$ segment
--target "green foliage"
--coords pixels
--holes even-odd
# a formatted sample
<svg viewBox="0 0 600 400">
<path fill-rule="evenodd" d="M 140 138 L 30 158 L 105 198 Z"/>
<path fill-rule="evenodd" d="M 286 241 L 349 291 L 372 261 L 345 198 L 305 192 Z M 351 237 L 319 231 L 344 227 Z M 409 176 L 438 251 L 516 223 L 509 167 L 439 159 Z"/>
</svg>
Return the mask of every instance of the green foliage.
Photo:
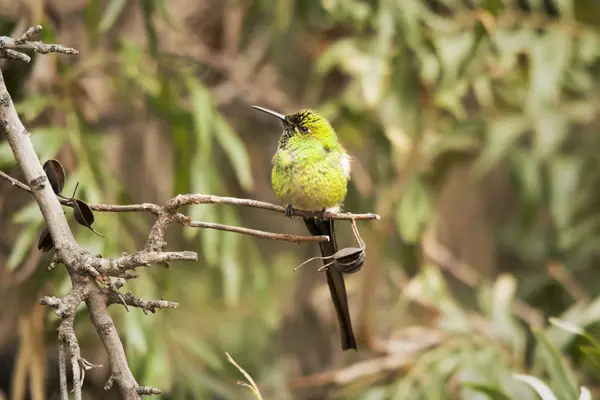
<svg viewBox="0 0 600 400">
<path fill-rule="evenodd" d="M 600 363 L 597 322 L 600 318 L 600 283 L 596 269 L 600 240 L 598 136 L 600 40 L 598 11 L 585 2 L 570 0 L 552 2 L 340 0 L 279 1 L 232 2 L 202 1 L 188 15 L 173 11 L 164 1 L 151 0 L 134 4 L 115 0 L 86 2 L 80 40 L 87 53 L 69 62 L 49 57 L 52 85 L 39 84 L 33 71 L 13 75 L 27 95 L 13 96 L 40 159 L 59 158 L 67 170 L 66 194 L 79 182 L 79 196 L 88 203 L 122 203 L 161 202 L 178 193 L 193 192 L 274 200 L 269 184 L 269 161 L 275 150 L 280 127 L 260 124 L 246 103 L 260 103 L 286 113 L 308 105 L 330 117 L 342 142 L 355 158 L 353 180 L 345 210 L 380 213 L 383 220 L 359 225 L 368 243 L 366 270 L 347 279 L 353 317 L 363 311 L 359 297 L 378 305 L 368 311 L 377 338 L 395 338 L 404 350 L 383 355 L 394 367 L 364 374 L 340 389 L 339 398 L 374 399 L 587 399 L 587 390 L 597 388 Z M 240 374 L 226 362 L 226 351 L 256 380 L 264 398 L 290 399 L 286 338 L 281 335 L 288 318 L 300 312 L 295 287 L 306 283 L 292 269 L 309 255 L 307 248 L 218 231 L 175 227 L 169 233 L 169 248 L 197 250 L 200 260 L 196 265 L 176 264 L 167 271 L 154 266 L 124 288 L 144 298 L 166 298 L 180 303 L 180 307 L 150 316 L 111 308 L 126 346 L 130 366 L 138 382 L 159 387 L 172 398 L 239 398 L 248 392 L 234 385 Z M 109 257 L 140 249 L 153 219 L 141 215 L 97 213 L 94 228 L 107 235 L 105 240 L 72 223 L 77 240 L 89 250 Z M 11 227 L 5 270 L 18 271 L 35 245 L 43 220 L 34 203 L 9 204 L 0 213 L 2 229 Z M 195 220 L 298 233 L 302 227 L 281 217 L 219 205 L 197 205 L 181 211 Z M 493 243 L 493 268 L 468 264 L 471 253 L 492 251 L 480 243 L 483 236 Z M 69 278 L 59 269 L 43 276 L 48 288 L 65 294 Z M 449 257 L 432 257 L 428 237 L 445 231 Z M 14 171 L 15 162 L 7 142 L 0 142 L 0 170 Z M 535 329 L 522 313 L 524 302 L 539 316 L 558 317 Z M 47 38 L 71 36 L 70 26 L 54 28 L 43 21 Z M 448 189 L 454 172 L 466 164 L 469 170 L 453 190 Z M 305 304 L 319 303 L 321 286 L 302 294 Z M 365 283 L 370 269 L 380 276 L 375 289 Z M 94 343 L 94 333 L 81 331 L 82 344 Z M 365 349 L 358 358 L 378 360 L 380 355 Z M 484 219 L 486 229 L 467 230 L 479 220 Z M 470 212 L 480 203 L 487 205 L 478 217 Z M 344 227 L 338 229 L 341 241 L 351 237 Z M 140 30 L 128 29 L 133 14 Z M 548 273 L 554 264 L 561 266 L 560 275 Z M 497 185 L 498 174 L 506 179 L 506 186 Z M 316 341 L 317 334 L 303 337 L 304 342 Z M 477 201 L 470 201 L 474 186 L 478 191 Z"/>
</svg>

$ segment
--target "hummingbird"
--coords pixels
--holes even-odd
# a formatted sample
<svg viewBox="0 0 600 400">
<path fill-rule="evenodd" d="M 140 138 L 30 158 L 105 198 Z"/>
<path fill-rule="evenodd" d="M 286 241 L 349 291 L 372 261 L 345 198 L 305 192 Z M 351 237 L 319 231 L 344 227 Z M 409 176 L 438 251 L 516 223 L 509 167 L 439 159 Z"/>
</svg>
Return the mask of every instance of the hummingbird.
<svg viewBox="0 0 600 400">
<path fill-rule="evenodd" d="M 263 107 L 251 106 L 255 109 L 268 114 L 280 120 L 283 126 L 283 131 L 279 141 L 277 150 L 272 159 L 272 187 L 277 197 L 286 207 L 286 216 L 293 216 L 294 210 L 300 210 L 318 212 L 319 217 L 303 217 L 303 221 L 311 235 L 327 235 L 331 241 L 319 243 L 331 297 L 337 316 L 340 329 L 342 350 L 357 349 L 351 322 L 343 274 L 354 272 L 362 267 L 362 260 L 355 264 L 351 270 L 339 267 L 335 262 L 335 256 L 338 251 L 333 220 L 324 218 L 326 211 L 333 212 L 339 211 L 347 193 L 347 185 L 350 178 L 351 159 L 338 140 L 336 133 L 329 121 L 314 110 L 304 109 L 293 114 L 285 115 Z M 334 258 L 334 263 L 327 262 Z"/>
</svg>

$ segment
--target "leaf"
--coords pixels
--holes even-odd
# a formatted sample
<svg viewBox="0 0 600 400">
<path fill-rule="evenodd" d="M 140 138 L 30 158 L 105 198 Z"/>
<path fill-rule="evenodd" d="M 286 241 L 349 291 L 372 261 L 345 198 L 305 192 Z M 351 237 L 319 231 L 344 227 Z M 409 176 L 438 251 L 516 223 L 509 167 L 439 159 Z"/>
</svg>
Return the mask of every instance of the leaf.
<svg viewBox="0 0 600 400">
<path fill-rule="evenodd" d="M 171 363 L 165 341 L 160 330 L 155 330 L 154 335 L 152 349 L 147 354 L 148 358 L 145 367 L 144 377 L 146 381 L 151 382 L 162 390 L 166 392 L 170 390 L 173 383 L 173 379 Z"/>
<path fill-rule="evenodd" d="M 523 115 L 522 114 L 511 115 L 496 119 L 488 123 L 487 130 L 487 142 L 481 154 L 473 167 L 473 172 L 476 177 L 481 177 L 487 173 L 501 158 L 505 156 L 507 152 L 520 136 L 529 128 L 529 124 Z"/>
<path fill-rule="evenodd" d="M 568 118 L 558 110 L 550 107 L 545 107 L 537 111 L 534 116 L 535 141 L 534 146 L 535 155 L 541 160 L 546 159 L 559 150 L 567 135 L 568 129 Z"/>
<path fill-rule="evenodd" d="M 30 224 L 21 232 L 20 232 L 13 244 L 8 258 L 7 265 L 9 271 L 14 269 L 19 266 L 26 256 L 31 250 L 32 245 L 34 242 L 38 228 L 40 224 Z"/>
<path fill-rule="evenodd" d="M 241 235 L 229 233 L 227 239 L 222 241 L 220 260 L 220 265 L 222 273 L 222 282 L 225 302 L 228 307 L 236 307 L 239 303 L 240 293 L 242 285 L 242 269 L 239 260 L 239 253 Z M 223 223 L 227 225 L 238 226 L 239 222 L 233 213 L 226 213 L 223 219 Z"/>
<path fill-rule="evenodd" d="M 65 137 L 63 130 L 56 127 L 40 127 L 30 131 L 30 138 L 35 149 L 40 159 L 47 159 L 53 157 L 63 145 Z M 6 140 L 0 143 L 0 168 L 3 167 L 15 165 L 15 159 L 9 144 Z"/>
<path fill-rule="evenodd" d="M 250 161 L 245 147 L 243 143 L 222 116 L 219 115 L 215 117 L 215 122 L 216 138 L 220 145 L 224 150 L 233 166 L 239 182 L 243 189 L 247 191 L 252 191 L 254 186 L 253 177 L 252 179 Z"/>
<path fill-rule="evenodd" d="M 512 400 L 508 396 L 501 391 L 501 389 L 491 385 L 492 384 L 486 383 L 466 382 L 462 384 L 462 385 L 473 390 L 486 394 L 490 400 Z"/>
<path fill-rule="evenodd" d="M 54 159 L 50 159 L 44 163 L 43 168 L 47 176 L 55 194 L 60 195 L 64 187 L 65 183 L 66 176 L 65 171 L 62 165 L 59 161 Z"/>
<path fill-rule="evenodd" d="M 75 198 L 72 202 L 75 218 L 79 224 L 86 227 L 99 236 L 104 238 L 104 236 L 98 232 L 91 226 L 94 221 L 94 216 L 92 211 L 86 203 Z"/>
<path fill-rule="evenodd" d="M 198 357 L 210 368 L 217 370 L 222 370 L 224 365 L 221 358 L 213 351 L 212 347 L 207 344 L 202 338 L 195 336 L 190 336 L 184 332 L 175 332 L 173 331 L 171 336 L 174 340 L 182 345 L 187 352 Z"/>
<path fill-rule="evenodd" d="M 203 163 L 208 163 L 208 159 L 212 159 L 212 143 L 213 125 L 212 123 L 214 116 L 212 96 L 205 86 L 196 78 L 190 77 L 186 81 L 192 98 L 193 112 L 192 114 L 197 141 L 197 152 L 196 157 L 200 157 Z"/>
<path fill-rule="evenodd" d="M 591 391 L 584 386 L 581 386 L 580 389 L 580 395 L 579 400 L 592 400 Z"/>
<path fill-rule="evenodd" d="M 514 319 L 512 309 L 512 305 L 515 295 L 517 283 L 514 276 L 507 274 L 503 274 L 498 277 L 493 286 L 492 299 L 491 318 L 497 334 L 512 344 L 513 351 L 519 355 L 525 350 L 525 338 Z"/>
<path fill-rule="evenodd" d="M 568 66 L 571 53 L 571 47 L 572 39 L 560 29 L 552 29 L 546 31 L 544 35 L 537 35 L 533 37 L 533 42 L 529 50 L 531 60 L 530 77 L 529 106 L 533 110 L 545 104 L 554 104 L 559 100 L 561 88 L 561 79 L 565 70 Z"/>
<path fill-rule="evenodd" d="M 536 338 L 536 356 L 541 358 L 545 369 L 548 373 L 550 377 L 550 383 L 556 394 L 561 399 L 573 399 L 577 397 L 577 389 L 576 380 L 572 371 L 568 366 L 566 361 L 557 349 L 540 330 L 534 330 L 534 335 Z"/>
<path fill-rule="evenodd" d="M 559 156 L 561 157 L 554 157 L 552 162 L 549 166 L 551 191 L 550 196 L 550 209 L 555 222 L 559 230 L 568 228 L 571 223 L 572 218 L 575 211 L 575 202 L 581 174 L 583 166 L 582 159 L 578 157 Z"/>
<path fill-rule="evenodd" d="M 98 28 L 100 34 L 105 33 L 115 22 L 121 13 L 126 3 L 126 0 L 112 0 L 108 5 L 101 19 Z"/>
<path fill-rule="evenodd" d="M 533 388 L 540 396 L 544 400 L 558 400 L 552 391 L 547 385 L 537 378 L 529 375 L 519 374 L 512 374 L 515 379 L 527 384 Z M 568 399 L 572 397 L 568 397 L 564 399 Z"/>
<path fill-rule="evenodd" d="M 34 95 L 36 96 L 28 96 L 24 99 L 15 104 L 15 109 L 25 122 L 30 122 L 36 118 L 52 104 L 52 100 L 50 96 Z"/>
<path fill-rule="evenodd" d="M 13 222 L 22 224 L 37 223 L 41 223 L 43 220 L 43 216 L 40 211 L 38 204 L 34 201 L 30 202 L 24 207 L 15 213 L 12 219 Z"/>
<path fill-rule="evenodd" d="M 397 209 L 396 216 L 396 224 L 398 231 L 405 242 L 412 243 L 416 243 L 420 238 L 423 229 L 428 221 L 432 211 L 432 205 L 428 194 L 417 174 L 413 174 L 407 186 Z"/>
<path fill-rule="evenodd" d="M 584 330 L 579 326 L 570 322 L 558 319 L 559 318 L 550 317 L 548 320 L 549 323 L 575 335 L 582 335 L 584 334 Z"/>
</svg>

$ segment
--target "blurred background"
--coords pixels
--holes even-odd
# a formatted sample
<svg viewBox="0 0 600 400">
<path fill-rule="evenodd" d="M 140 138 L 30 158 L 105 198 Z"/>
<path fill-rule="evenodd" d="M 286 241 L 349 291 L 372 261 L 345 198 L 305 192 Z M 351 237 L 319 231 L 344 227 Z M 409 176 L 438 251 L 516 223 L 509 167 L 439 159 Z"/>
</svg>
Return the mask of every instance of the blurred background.
<svg viewBox="0 0 600 400">
<path fill-rule="evenodd" d="M 79 184 L 78 197 L 91 203 L 121 204 L 165 201 L 179 193 L 199 192 L 277 202 L 270 186 L 270 163 L 282 129 L 279 123 L 248 107 L 255 103 L 287 114 L 309 106 L 331 119 L 342 143 L 355 159 L 345 211 L 379 213 L 382 220 L 358 222 L 368 249 L 364 270 L 345 279 L 360 352 L 342 352 L 324 275 L 316 272 L 317 262 L 294 272 L 294 267 L 318 253 L 316 245 L 279 242 L 225 232 L 171 226 L 167 249 L 198 251 L 200 261 L 147 269 L 122 289 L 145 298 L 162 298 L 180 303 L 178 308 L 151 315 L 110 307 L 138 383 L 161 388 L 164 399 L 252 399 L 251 392 L 235 383 L 244 377 L 225 358 L 226 351 L 256 380 L 265 399 L 538 399 L 532 389 L 512 378 L 513 373 L 529 374 L 547 383 L 559 399 L 576 399 L 581 384 L 600 396 L 598 351 L 580 332 L 597 335 L 599 318 L 600 172 L 600 2 L 593 0 L 87 0 L 0 0 L 0 35 L 18 36 L 33 24 L 42 24 L 41 40 L 77 48 L 80 56 L 34 55 L 31 63 L 1 60 L 0 68 L 42 162 L 55 157 L 64 165 L 68 176 L 65 194 Z M 65 295 L 71 284 L 63 266 L 48 272 L 51 256 L 36 249 L 43 223 L 40 212 L 27 194 L 0 180 L 0 399 L 57 399 L 57 315 L 36 303 L 43 294 Z M 78 242 L 91 251 L 111 257 L 141 249 L 153 220 L 149 215 L 96 213 L 95 228 L 107 237 L 103 239 L 75 223 L 71 209 L 65 209 Z M 302 223 L 272 212 L 221 205 L 201 205 L 182 210 L 194 219 L 285 233 L 306 234 Z M 118 399 L 118 390 L 102 391 L 108 375 L 106 354 L 83 306 L 75 326 L 85 359 L 106 366 L 85 374 L 84 399 Z M 21 178 L 7 142 L 0 137 L 0 170 Z M 348 222 L 338 222 L 339 241 L 346 246 L 356 245 Z M 569 322 L 550 325 L 549 316 Z"/>
</svg>

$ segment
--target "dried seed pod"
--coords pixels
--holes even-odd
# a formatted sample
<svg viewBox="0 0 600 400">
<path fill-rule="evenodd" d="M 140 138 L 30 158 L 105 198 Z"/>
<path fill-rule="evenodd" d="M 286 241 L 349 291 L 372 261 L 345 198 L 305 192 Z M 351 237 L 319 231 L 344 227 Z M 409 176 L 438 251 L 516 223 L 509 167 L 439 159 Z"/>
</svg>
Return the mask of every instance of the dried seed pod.
<svg viewBox="0 0 600 400">
<path fill-rule="evenodd" d="M 99 236 L 104 237 L 104 236 L 95 230 L 92 226 L 95 219 L 92 211 L 88 205 L 84 202 L 80 200 L 76 199 L 72 199 L 72 203 L 74 211 L 75 218 L 79 224 L 84 226 L 88 228 Z"/>
<path fill-rule="evenodd" d="M 54 246 L 52 238 L 50 233 L 48 229 L 46 228 L 41 232 L 40 237 L 38 243 L 38 249 L 44 251 L 42 252 L 47 252 L 53 248 Z"/>
<path fill-rule="evenodd" d="M 44 163 L 43 168 L 48 178 L 52 188 L 56 195 L 60 195 L 61 194 L 65 184 L 66 176 L 64 169 L 62 165 L 59 161 L 54 159 L 50 159 Z"/>
</svg>

